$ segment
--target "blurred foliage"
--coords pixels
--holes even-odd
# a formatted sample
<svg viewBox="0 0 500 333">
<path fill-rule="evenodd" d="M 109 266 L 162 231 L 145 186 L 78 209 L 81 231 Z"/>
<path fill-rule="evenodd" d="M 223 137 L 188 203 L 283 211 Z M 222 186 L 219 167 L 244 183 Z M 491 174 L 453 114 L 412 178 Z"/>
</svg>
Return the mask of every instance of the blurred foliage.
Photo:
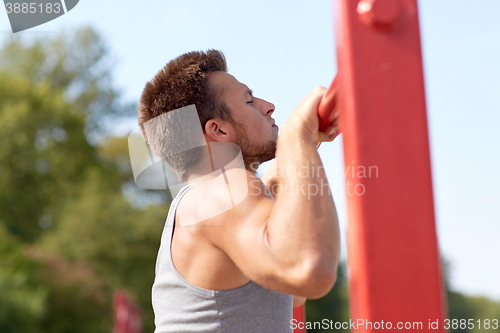
<svg viewBox="0 0 500 333">
<path fill-rule="evenodd" d="M 40 244 L 42 248 L 53 254 L 63 253 L 65 258 L 71 262 L 80 263 L 91 263 L 92 268 L 101 276 L 106 277 L 108 282 L 116 289 L 126 289 L 131 296 L 136 300 L 144 311 L 145 326 L 152 329 L 153 319 L 151 304 L 151 289 L 154 278 L 154 270 L 158 248 L 166 212 L 166 206 L 153 206 L 140 210 L 133 209 L 130 204 L 113 185 L 106 176 L 96 169 L 90 171 L 78 197 L 61 209 L 60 222 L 57 229 L 47 232 Z"/>
<path fill-rule="evenodd" d="M 2 171 L 0 177 L 0 217 L 10 232 L 24 241 L 34 241 L 42 230 L 39 226 L 48 226 L 53 218 L 54 208 L 61 205 L 65 200 L 76 192 L 86 166 L 98 163 L 96 151 L 87 143 L 83 130 L 84 122 L 83 117 L 76 112 L 75 108 L 65 102 L 60 94 L 53 92 L 46 83 L 34 85 L 27 80 L 0 72 L 0 167 Z"/>
<path fill-rule="evenodd" d="M 117 121 L 123 116 L 135 113 L 134 105 L 123 102 L 112 81 L 110 65 L 113 61 L 102 38 L 92 28 L 85 28 L 48 38 L 24 40 L 17 33 L 0 47 L 0 206 L 0 333 L 30 332 L 49 333 L 111 332 L 113 325 L 113 292 L 124 288 L 143 310 L 145 332 L 154 332 L 154 320 L 151 305 L 151 293 L 157 252 L 168 207 L 168 195 L 153 195 L 161 191 L 139 191 L 133 182 L 128 153 L 127 139 L 107 136 L 110 120 Z M 340 322 L 349 321 L 348 290 L 345 268 L 343 263 L 339 268 L 338 281 L 329 294 L 319 300 L 308 300 L 306 304 L 308 321 L 330 320 Z M 447 287 L 450 318 L 500 319 L 500 305 L 485 298 L 464 296 Z M 477 332 L 469 331 L 452 330 L 452 332 Z M 318 330 L 308 332 L 332 332 Z"/>
<path fill-rule="evenodd" d="M 500 302 L 495 302 L 485 297 L 469 296 L 464 295 L 453 289 L 450 282 L 452 274 L 452 264 L 448 261 L 442 258 L 442 266 L 444 269 L 448 314 L 447 318 L 451 320 L 456 319 L 458 325 L 450 327 L 449 333 L 477 333 L 486 331 L 483 325 L 483 320 L 489 320 L 498 319 L 498 329 L 495 330 L 491 328 L 486 330 L 489 331 L 500 332 Z M 469 328 L 465 327 L 465 321 L 462 325 L 460 329 L 460 320 L 464 319 L 466 320 L 473 319 L 474 328 Z M 481 323 L 481 328 L 479 328 L 478 321 L 479 319 Z"/>
<path fill-rule="evenodd" d="M 121 92 L 116 88 L 112 79 L 112 69 L 116 61 L 111 56 L 106 43 L 98 33 L 90 27 L 75 30 L 64 31 L 52 38 L 29 38 L 20 34 L 13 34 L 2 46 L 0 50 L 0 70 L 18 77 L 23 77 L 35 84 L 47 81 L 53 91 L 58 91 L 64 93 L 65 99 L 86 116 L 87 132 L 96 140 L 103 137 L 109 129 L 109 124 L 121 116 L 136 116 L 136 103 L 124 102 L 121 98 Z"/>
<path fill-rule="evenodd" d="M 477 333 L 486 331 L 500 332 L 500 303 L 491 300 L 485 297 L 466 296 L 457 292 L 452 291 L 448 291 L 447 295 L 449 316 L 447 317 L 451 320 L 457 319 L 457 324 L 456 328 L 451 327 L 450 333 L 463 333 L 467 332 L 472 333 Z M 485 329 L 484 325 L 484 321 L 487 320 L 491 323 L 492 319 L 497 319 L 496 330 L 490 327 L 490 329 Z M 467 328 L 464 321 L 460 329 L 460 320 L 464 320 L 473 319 L 474 328 Z M 479 328 L 478 319 L 481 323 L 481 328 Z M 454 323 L 451 321 L 450 325 Z"/>
<path fill-rule="evenodd" d="M 7 232 L 0 220 L 0 332 L 5 333 L 15 333 L 34 332 L 40 325 L 45 314 L 45 310 L 44 306 L 47 298 L 47 289 L 36 276 L 36 262 L 30 259 L 25 253 L 20 243 Z"/>
<path fill-rule="evenodd" d="M 0 51 L 0 195 L 0 332 L 110 332 L 113 326 L 113 292 L 124 288 L 142 309 L 146 333 L 155 330 L 151 303 L 151 291 L 159 242 L 168 207 L 165 200 L 153 205 L 137 207 L 133 201 L 137 198 L 123 195 L 122 187 L 133 182 L 128 153 L 127 138 L 104 137 L 106 119 L 113 118 L 116 122 L 125 114 L 126 109 L 110 79 L 109 58 L 105 44 L 96 32 L 89 27 L 50 38 L 26 41 L 16 36 L 4 43 Z M 86 127 L 101 133 L 100 141 L 89 144 L 89 136 L 85 132 Z"/>
<path fill-rule="evenodd" d="M 31 258 L 38 263 L 37 278 L 47 291 L 47 296 L 44 303 L 44 314 L 36 330 L 31 331 L 56 333 L 73 332 L 77 333 L 94 332 L 111 332 L 113 325 L 113 312 L 112 295 L 114 288 L 107 277 L 95 273 L 92 263 L 72 262 L 60 255 L 55 255 L 48 253 L 33 245 L 27 252 Z"/>
</svg>

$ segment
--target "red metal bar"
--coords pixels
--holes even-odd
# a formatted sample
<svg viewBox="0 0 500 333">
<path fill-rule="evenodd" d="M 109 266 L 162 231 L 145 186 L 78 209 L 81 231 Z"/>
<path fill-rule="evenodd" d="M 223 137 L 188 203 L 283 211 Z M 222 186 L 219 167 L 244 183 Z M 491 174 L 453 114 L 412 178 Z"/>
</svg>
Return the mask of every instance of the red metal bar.
<svg viewBox="0 0 500 333">
<path fill-rule="evenodd" d="M 319 129 L 323 131 L 326 126 L 333 124 L 336 119 L 337 93 L 337 75 L 332 82 L 329 88 L 323 97 L 318 106 L 319 124 Z"/>
<path fill-rule="evenodd" d="M 294 307 L 293 310 L 293 317 L 296 321 L 297 328 L 293 329 L 293 333 L 306 333 L 305 322 L 305 305 L 300 305 L 302 306 Z"/>
<path fill-rule="evenodd" d="M 443 332 L 444 299 L 435 224 L 426 110 L 417 4 L 416 0 L 334 0 L 339 78 L 339 120 L 343 135 L 348 211 L 348 253 L 351 318 L 367 324 L 358 326 L 355 332 L 378 332 L 382 321 L 394 329 L 398 323 L 423 323 L 420 329 L 414 326 L 407 331 L 429 331 L 429 323 L 439 320 L 440 326 L 432 332 Z"/>
</svg>

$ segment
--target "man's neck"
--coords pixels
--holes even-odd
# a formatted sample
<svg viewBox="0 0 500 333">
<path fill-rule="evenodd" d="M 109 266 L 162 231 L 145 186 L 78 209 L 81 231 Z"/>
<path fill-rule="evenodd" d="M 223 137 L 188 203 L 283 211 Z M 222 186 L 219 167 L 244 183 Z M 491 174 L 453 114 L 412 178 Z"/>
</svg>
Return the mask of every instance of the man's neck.
<svg viewBox="0 0 500 333">
<path fill-rule="evenodd" d="M 227 149 L 221 150 L 220 148 L 215 150 L 210 149 L 210 143 L 207 148 L 208 148 L 202 156 L 197 166 L 192 168 L 186 175 L 186 183 L 189 184 L 196 182 L 201 182 L 209 180 L 219 176 L 224 172 L 230 169 L 236 168 L 245 169 L 255 174 L 261 162 L 254 159 L 250 160 L 244 157 L 237 157 L 241 152 L 238 146 L 232 145 L 228 146 Z"/>
</svg>

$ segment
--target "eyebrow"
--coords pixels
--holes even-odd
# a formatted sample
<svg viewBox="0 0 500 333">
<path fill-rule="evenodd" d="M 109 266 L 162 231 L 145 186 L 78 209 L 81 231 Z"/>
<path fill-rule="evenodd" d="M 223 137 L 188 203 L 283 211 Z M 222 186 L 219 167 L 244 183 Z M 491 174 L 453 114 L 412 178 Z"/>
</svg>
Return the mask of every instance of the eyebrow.
<svg viewBox="0 0 500 333">
<path fill-rule="evenodd" d="M 252 89 L 251 89 L 247 87 L 246 88 L 246 89 L 249 94 L 249 95 L 253 97 L 253 93 Z"/>
</svg>

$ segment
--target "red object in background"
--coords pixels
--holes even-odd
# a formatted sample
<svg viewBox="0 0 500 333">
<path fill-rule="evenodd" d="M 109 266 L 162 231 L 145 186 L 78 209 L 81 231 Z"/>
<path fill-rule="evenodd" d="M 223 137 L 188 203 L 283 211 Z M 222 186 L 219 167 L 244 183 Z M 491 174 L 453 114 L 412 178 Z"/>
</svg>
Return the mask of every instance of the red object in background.
<svg viewBox="0 0 500 333">
<path fill-rule="evenodd" d="M 294 307 L 293 310 L 293 317 L 296 321 L 295 324 L 296 324 L 298 328 L 294 329 L 293 330 L 294 333 L 306 333 L 305 324 L 305 305 L 300 305 L 302 306 Z M 304 324 L 299 324 L 299 323 L 303 323 Z M 299 327 L 303 327 L 304 328 L 299 328 Z"/>
<path fill-rule="evenodd" d="M 372 327 L 364 324 L 353 332 L 376 332 L 373 323 L 389 323 L 394 330 L 398 322 L 407 323 L 422 322 L 420 329 L 413 327 L 410 331 L 429 331 L 429 321 L 443 323 L 445 309 L 444 292 L 436 234 L 426 109 L 417 0 L 336 0 L 334 4 L 340 93 L 338 97 L 340 114 L 339 119 L 343 134 L 347 200 L 349 222 L 347 232 L 351 320 L 371 321 Z M 435 332 L 446 331 L 440 326 Z"/>
<path fill-rule="evenodd" d="M 114 324 L 113 333 L 143 333 L 142 321 L 142 317 L 141 312 L 139 308 L 133 301 L 128 298 L 126 291 L 120 290 L 115 292 L 114 297 Z"/>
</svg>

